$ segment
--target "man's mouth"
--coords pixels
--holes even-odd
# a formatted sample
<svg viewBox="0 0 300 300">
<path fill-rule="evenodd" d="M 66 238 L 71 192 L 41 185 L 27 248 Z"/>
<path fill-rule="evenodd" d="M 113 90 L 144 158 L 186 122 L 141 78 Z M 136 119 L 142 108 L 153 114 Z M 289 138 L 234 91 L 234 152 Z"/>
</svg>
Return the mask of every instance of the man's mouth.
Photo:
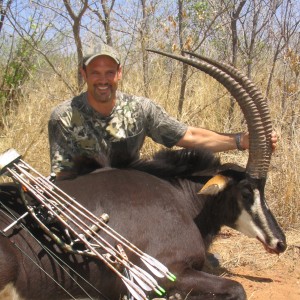
<svg viewBox="0 0 300 300">
<path fill-rule="evenodd" d="M 101 90 L 105 90 L 109 89 L 109 86 L 97 86 L 97 89 Z"/>
</svg>

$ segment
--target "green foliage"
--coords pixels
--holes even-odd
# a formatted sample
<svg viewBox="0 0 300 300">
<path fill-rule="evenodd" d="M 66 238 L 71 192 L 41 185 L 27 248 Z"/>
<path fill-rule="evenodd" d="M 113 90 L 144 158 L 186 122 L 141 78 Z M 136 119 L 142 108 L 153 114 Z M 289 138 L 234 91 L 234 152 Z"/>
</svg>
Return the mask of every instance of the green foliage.
<svg viewBox="0 0 300 300">
<path fill-rule="evenodd" d="M 210 18 L 211 14 L 211 7 L 207 1 L 202 1 L 188 0 L 185 7 L 189 21 L 194 25 L 198 25 L 204 22 L 204 24 L 206 20 Z"/>
<path fill-rule="evenodd" d="M 3 64 L 2 67 L 3 72 L 1 77 L 0 88 L 0 112 L 2 116 L 6 116 L 7 112 L 13 108 L 17 107 L 19 98 L 20 98 L 22 87 L 29 78 L 31 73 L 36 69 L 34 62 L 35 56 L 32 54 L 34 53 L 31 44 L 34 40 L 38 33 L 38 26 L 34 21 L 32 17 L 29 17 L 29 28 L 30 28 L 28 36 L 17 39 L 16 45 L 11 47 L 10 49 L 6 49 L 6 53 L 3 55 L 6 60 L 6 64 Z M 15 43 L 13 36 L 10 40 L 12 45 Z M 1 120 L 0 121 L 0 127 L 1 125 Z"/>
<path fill-rule="evenodd" d="M 192 7 L 196 12 L 199 15 L 205 15 L 208 11 L 209 6 L 207 2 L 205 1 L 197 1 L 199 2 L 195 2 Z"/>
<path fill-rule="evenodd" d="M 32 54 L 32 49 L 25 40 L 19 40 L 14 52 L 11 53 L 9 58 L 6 64 L 3 68 L 3 72 L 1 80 L 0 97 L 0 101 L 1 105 L 2 115 L 6 115 L 7 111 L 11 108 L 17 106 L 17 100 L 21 93 L 21 89 L 24 84 L 28 79 L 31 73 L 35 70 L 34 57 Z"/>
<path fill-rule="evenodd" d="M 222 9 L 219 5 L 212 5 L 209 1 L 189 0 L 184 1 L 182 21 L 183 35 L 185 39 L 185 43 L 184 48 L 189 50 L 193 49 L 198 48 L 201 42 L 203 46 L 203 41 L 209 39 L 213 39 L 222 28 L 220 28 L 219 24 L 220 23 L 216 21 L 220 12 L 218 11 Z"/>
</svg>

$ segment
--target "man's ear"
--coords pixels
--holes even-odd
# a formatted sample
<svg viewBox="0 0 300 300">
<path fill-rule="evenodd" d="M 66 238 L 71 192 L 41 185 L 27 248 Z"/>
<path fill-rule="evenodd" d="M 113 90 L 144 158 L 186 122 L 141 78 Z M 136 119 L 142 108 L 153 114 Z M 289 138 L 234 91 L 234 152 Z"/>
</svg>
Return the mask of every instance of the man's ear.
<svg viewBox="0 0 300 300">
<path fill-rule="evenodd" d="M 118 80 L 121 80 L 122 78 L 122 68 L 121 64 L 118 68 Z"/>
<path fill-rule="evenodd" d="M 87 74 L 86 76 L 86 72 L 82 67 L 80 70 L 81 75 L 84 79 L 86 82 Z"/>
</svg>

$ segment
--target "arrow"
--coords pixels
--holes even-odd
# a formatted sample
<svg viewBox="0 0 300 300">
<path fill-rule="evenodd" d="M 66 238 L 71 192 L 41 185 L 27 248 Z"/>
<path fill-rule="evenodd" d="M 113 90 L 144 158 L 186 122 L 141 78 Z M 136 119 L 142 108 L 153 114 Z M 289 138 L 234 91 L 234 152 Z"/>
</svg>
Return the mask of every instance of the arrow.
<svg viewBox="0 0 300 300">
<path fill-rule="evenodd" d="M 128 249 L 140 257 L 143 262 L 148 268 L 152 273 L 161 278 L 165 276 L 172 281 L 176 281 L 176 276 L 169 271 L 166 266 L 165 266 L 157 260 L 149 255 L 143 252 L 138 248 L 109 226 L 102 220 L 98 218 L 83 206 L 67 194 L 45 178 L 29 165 L 22 161 L 26 167 L 32 170 L 38 174 L 40 178 L 44 183 L 44 187 L 47 191 L 50 197 L 57 201 L 57 200 L 53 195 L 57 197 L 66 202 L 67 201 L 53 190 L 56 190 L 66 197 L 71 201 L 74 206 L 73 208 L 83 215 L 83 212 L 87 214 L 84 215 L 85 218 L 97 226 L 97 225 L 101 224 L 101 229 L 109 235 Z M 51 186 L 52 190 L 48 187 Z M 145 259 L 147 262 L 146 264 Z"/>
<path fill-rule="evenodd" d="M 52 183 L 27 164 L 22 161 L 23 165 L 14 164 L 21 174 L 26 176 L 26 180 L 13 170 L 8 169 L 12 175 L 28 189 L 36 198 L 42 204 L 67 228 L 91 251 L 87 255 L 95 255 L 112 269 L 122 280 L 135 299 L 147 299 L 143 289 L 146 291 L 155 291 L 160 297 L 166 292 L 157 282 L 151 275 L 128 260 L 119 259 L 123 255 L 97 233 L 99 227 L 117 241 L 139 257 L 142 261 L 153 274 L 161 278 L 166 276 L 170 281 L 176 281 L 176 276 L 171 273 L 166 266 L 151 256 L 143 252 L 117 232 L 106 224 L 103 220 L 98 218 L 83 206 Z M 120 263 L 127 268 L 130 274 L 137 284 L 123 276 L 110 262 L 107 258 L 101 255 L 95 248 L 99 246 L 109 253 Z M 64 220 L 61 216 L 65 218 L 72 223 L 85 234 L 79 233 Z M 89 227 L 78 215 L 83 217 L 93 224 L 94 228 Z M 36 178 L 24 169 L 26 167 L 40 176 Z M 90 237 L 96 244 L 92 244 L 86 240 L 86 236 Z M 7 230 L 13 226 L 17 220 L 5 229 Z M 43 222 L 37 218 L 37 222 Z M 30 184 L 32 181 L 35 185 Z M 83 227 L 87 228 L 86 231 Z"/>
</svg>

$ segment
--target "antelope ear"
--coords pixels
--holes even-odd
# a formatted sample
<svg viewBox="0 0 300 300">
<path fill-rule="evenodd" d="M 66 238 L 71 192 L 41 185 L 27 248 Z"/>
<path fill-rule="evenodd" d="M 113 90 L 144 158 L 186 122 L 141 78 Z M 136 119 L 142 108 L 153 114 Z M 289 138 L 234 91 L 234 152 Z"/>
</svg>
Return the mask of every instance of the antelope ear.
<svg viewBox="0 0 300 300">
<path fill-rule="evenodd" d="M 198 193 L 198 194 L 205 195 L 216 195 L 220 192 L 224 190 L 227 185 L 229 181 L 229 178 L 225 176 L 218 174 L 210 179 L 202 188 Z"/>
</svg>

